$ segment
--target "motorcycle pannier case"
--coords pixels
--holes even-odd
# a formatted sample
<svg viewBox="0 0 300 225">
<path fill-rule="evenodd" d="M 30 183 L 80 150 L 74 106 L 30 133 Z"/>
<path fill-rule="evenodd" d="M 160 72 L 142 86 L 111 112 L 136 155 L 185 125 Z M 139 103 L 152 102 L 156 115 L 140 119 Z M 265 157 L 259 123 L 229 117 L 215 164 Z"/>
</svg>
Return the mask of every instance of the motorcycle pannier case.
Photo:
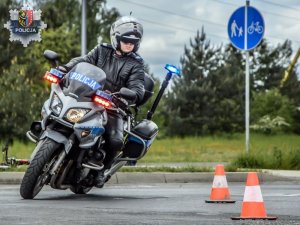
<svg viewBox="0 0 300 225">
<path fill-rule="evenodd" d="M 148 150 L 156 136 L 158 132 L 158 128 L 156 124 L 152 121 L 145 119 L 132 128 L 131 132 L 140 137 L 144 142 L 146 146 L 146 150 Z M 143 145 L 140 139 L 137 138 L 129 134 L 123 150 L 124 156 L 127 157 L 132 158 L 136 158 L 140 157 L 143 151 Z"/>
</svg>

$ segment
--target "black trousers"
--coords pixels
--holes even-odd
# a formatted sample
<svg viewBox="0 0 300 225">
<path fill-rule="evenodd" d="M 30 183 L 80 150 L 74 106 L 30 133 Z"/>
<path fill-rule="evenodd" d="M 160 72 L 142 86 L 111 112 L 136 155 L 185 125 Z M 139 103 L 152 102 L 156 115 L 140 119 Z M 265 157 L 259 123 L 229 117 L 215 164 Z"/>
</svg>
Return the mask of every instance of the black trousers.
<svg viewBox="0 0 300 225">
<path fill-rule="evenodd" d="M 113 160 L 117 154 L 121 149 L 123 145 L 123 131 L 124 127 L 123 120 L 121 115 L 115 112 L 109 111 L 107 111 L 108 117 L 108 121 L 105 127 L 105 136 L 104 134 L 105 142 L 104 149 L 106 153 L 106 156 L 104 160 L 104 165 L 105 165 L 104 169 L 109 169 Z"/>
</svg>

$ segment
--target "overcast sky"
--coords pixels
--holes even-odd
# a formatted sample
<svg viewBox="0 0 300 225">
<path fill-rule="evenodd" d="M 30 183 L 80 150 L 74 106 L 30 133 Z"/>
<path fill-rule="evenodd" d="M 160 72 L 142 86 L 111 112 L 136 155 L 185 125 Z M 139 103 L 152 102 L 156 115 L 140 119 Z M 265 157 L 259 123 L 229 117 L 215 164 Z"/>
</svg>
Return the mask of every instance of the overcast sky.
<svg viewBox="0 0 300 225">
<path fill-rule="evenodd" d="M 123 15 L 128 15 L 132 11 L 134 16 L 140 20 L 144 27 L 144 37 L 139 52 L 144 59 L 146 63 L 150 65 L 150 70 L 157 77 L 164 77 L 165 71 L 163 68 L 166 63 L 170 63 L 178 66 L 180 57 L 183 53 L 184 45 L 189 46 L 189 40 L 195 36 L 197 31 L 203 26 L 209 40 L 216 45 L 225 44 L 229 43 L 227 32 L 227 25 L 230 15 L 239 7 L 245 5 L 246 0 L 153 0 L 149 1 L 133 0 L 107 0 L 107 8 L 115 7 Z M 250 5 L 258 9 L 264 17 L 265 25 L 265 37 L 271 44 L 275 45 L 283 42 L 286 38 L 293 41 L 294 54 L 300 46 L 300 0 L 251 0 Z"/>
</svg>

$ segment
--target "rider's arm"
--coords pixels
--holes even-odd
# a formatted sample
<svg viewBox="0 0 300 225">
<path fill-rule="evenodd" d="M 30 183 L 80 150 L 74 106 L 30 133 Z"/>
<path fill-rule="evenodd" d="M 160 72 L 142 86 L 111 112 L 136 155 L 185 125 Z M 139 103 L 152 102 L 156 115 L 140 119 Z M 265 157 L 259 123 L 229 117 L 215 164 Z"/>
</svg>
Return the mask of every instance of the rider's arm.
<svg viewBox="0 0 300 225">
<path fill-rule="evenodd" d="M 85 56 L 73 58 L 72 60 L 65 65 L 64 66 L 68 71 L 77 64 L 81 62 L 85 62 L 90 63 L 94 65 L 96 65 L 98 57 L 98 56 L 100 49 L 100 45 L 98 45 L 86 55 Z"/>
<path fill-rule="evenodd" d="M 136 100 L 132 102 L 135 103 L 141 101 L 143 98 L 145 90 L 144 89 L 144 68 L 142 63 L 137 63 L 132 69 L 131 74 L 128 79 L 126 83 L 126 87 L 130 89 L 136 93 Z"/>
</svg>

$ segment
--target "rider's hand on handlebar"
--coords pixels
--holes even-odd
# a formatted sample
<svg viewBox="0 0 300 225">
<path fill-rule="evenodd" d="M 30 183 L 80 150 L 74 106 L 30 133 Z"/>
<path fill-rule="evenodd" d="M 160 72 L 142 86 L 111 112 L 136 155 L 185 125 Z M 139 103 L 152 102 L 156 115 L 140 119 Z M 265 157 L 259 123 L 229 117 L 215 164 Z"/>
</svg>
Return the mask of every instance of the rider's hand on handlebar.
<svg viewBox="0 0 300 225">
<path fill-rule="evenodd" d="M 66 68 L 63 66 L 58 66 L 57 68 L 60 72 L 64 73 L 62 74 L 64 75 L 68 72 Z"/>
<path fill-rule="evenodd" d="M 126 100 L 123 98 L 114 96 L 112 101 L 113 101 L 114 104 L 118 107 L 122 109 L 126 109 L 128 108 L 128 104 L 127 100 Z"/>
</svg>

